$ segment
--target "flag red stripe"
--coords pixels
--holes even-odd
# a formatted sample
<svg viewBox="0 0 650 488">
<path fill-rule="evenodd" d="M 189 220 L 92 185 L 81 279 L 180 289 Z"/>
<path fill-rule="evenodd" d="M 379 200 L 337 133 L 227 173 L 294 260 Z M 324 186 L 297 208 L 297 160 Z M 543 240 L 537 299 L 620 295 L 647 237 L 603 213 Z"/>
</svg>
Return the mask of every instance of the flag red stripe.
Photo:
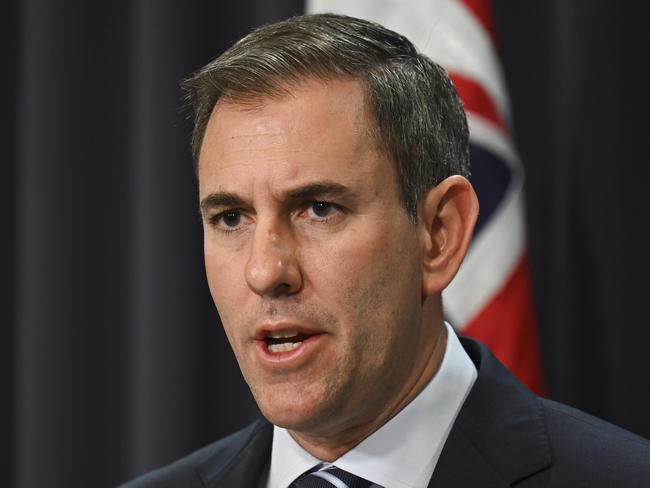
<svg viewBox="0 0 650 488">
<path fill-rule="evenodd" d="M 544 390 L 541 378 L 541 362 L 537 332 L 533 314 L 532 293 L 529 275 L 527 254 L 524 253 L 515 269 L 503 287 L 486 306 L 463 330 L 463 334 L 476 338 L 488 346 L 505 366 L 521 381 L 538 394 L 543 394 Z"/>
<path fill-rule="evenodd" d="M 492 13 L 492 6 L 490 0 L 460 0 L 473 14 L 478 20 L 493 40 L 494 40 L 495 36 L 494 23 Z"/>
<path fill-rule="evenodd" d="M 507 131 L 504 121 L 499 111 L 492 101 L 490 97 L 480 84 L 471 79 L 454 72 L 449 72 L 450 76 L 463 103 L 466 111 L 475 113 L 489 120 L 501 128 L 502 130 Z"/>
</svg>

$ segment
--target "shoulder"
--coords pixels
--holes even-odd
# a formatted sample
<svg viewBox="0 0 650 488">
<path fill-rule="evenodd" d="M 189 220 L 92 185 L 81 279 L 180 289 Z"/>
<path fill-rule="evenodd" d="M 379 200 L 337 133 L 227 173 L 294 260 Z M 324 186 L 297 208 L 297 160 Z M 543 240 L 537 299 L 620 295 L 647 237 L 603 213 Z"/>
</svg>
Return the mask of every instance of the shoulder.
<svg viewBox="0 0 650 488">
<path fill-rule="evenodd" d="M 202 448 L 168 465 L 145 474 L 120 486 L 119 488 L 170 488 L 202 486 L 199 473 L 201 466 L 208 464 L 213 468 L 219 468 L 224 466 L 239 455 L 246 447 L 249 440 L 267 425 L 261 421 L 257 421 L 243 429 Z"/>
<path fill-rule="evenodd" d="M 464 338 L 461 343 L 477 368 L 478 376 L 458 416 L 452 432 L 456 443 L 450 459 L 455 460 L 467 455 L 468 449 L 459 450 L 459 446 L 475 450 L 476 466 L 486 465 L 509 483 L 524 487 L 553 486 L 602 487 L 650 487 L 650 441 L 569 406 L 536 396 L 515 379 L 491 353 L 486 347 L 478 342 Z M 470 442 L 462 445 L 462 436 Z"/>
<path fill-rule="evenodd" d="M 650 486 L 650 441 L 593 416 L 568 406 L 546 399 L 540 399 L 544 409 L 553 460 L 554 469 L 569 476 L 574 475 L 577 484 L 587 486 Z"/>
</svg>

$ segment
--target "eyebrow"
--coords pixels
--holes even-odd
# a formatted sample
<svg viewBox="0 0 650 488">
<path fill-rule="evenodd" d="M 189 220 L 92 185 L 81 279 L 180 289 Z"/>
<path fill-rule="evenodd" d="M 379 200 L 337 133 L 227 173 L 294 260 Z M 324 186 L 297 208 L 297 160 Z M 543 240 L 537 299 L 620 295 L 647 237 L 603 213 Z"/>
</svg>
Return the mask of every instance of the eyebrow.
<svg viewBox="0 0 650 488">
<path fill-rule="evenodd" d="M 335 198 L 341 198 L 350 203 L 354 200 L 354 196 L 351 190 L 347 187 L 341 184 L 330 181 L 319 181 L 288 190 L 281 195 L 283 200 L 291 202 L 309 200 L 321 200 Z M 211 209 L 222 207 L 237 207 L 246 206 L 246 201 L 236 194 L 227 192 L 213 192 L 202 199 L 199 207 L 201 214 Z"/>
<path fill-rule="evenodd" d="M 208 195 L 200 201 L 199 209 L 202 214 L 211 209 L 222 207 L 235 207 L 244 205 L 244 200 L 234 194 L 226 192 L 215 192 Z"/>
<path fill-rule="evenodd" d="M 290 190 L 286 192 L 286 198 L 289 200 L 314 200 L 332 198 L 352 198 L 353 194 L 349 188 L 341 184 L 329 181 L 323 181 L 321 182 L 315 182 Z"/>
</svg>

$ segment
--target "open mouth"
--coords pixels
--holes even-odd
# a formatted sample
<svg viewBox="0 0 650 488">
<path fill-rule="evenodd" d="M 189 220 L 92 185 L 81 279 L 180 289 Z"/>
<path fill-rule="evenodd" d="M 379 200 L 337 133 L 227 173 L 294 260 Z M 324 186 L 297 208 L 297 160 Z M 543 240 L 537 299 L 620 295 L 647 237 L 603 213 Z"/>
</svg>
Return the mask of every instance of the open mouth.
<svg viewBox="0 0 650 488">
<path fill-rule="evenodd" d="M 304 341 L 312 336 L 294 331 L 272 331 L 264 338 L 269 352 L 278 353 L 291 351 L 301 346 Z"/>
</svg>

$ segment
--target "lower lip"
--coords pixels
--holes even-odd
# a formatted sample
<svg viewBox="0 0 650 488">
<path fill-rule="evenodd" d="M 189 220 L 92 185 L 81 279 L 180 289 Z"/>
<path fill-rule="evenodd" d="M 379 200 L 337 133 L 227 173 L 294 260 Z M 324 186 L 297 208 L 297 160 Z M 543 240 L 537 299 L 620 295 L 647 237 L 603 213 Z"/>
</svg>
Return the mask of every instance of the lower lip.
<svg viewBox="0 0 650 488">
<path fill-rule="evenodd" d="M 289 351 L 277 352 L 271 352 L 265 340 L 255 340 L 257 350 L 263 361 L 277 365 L 287 365 L 294 362 L 301 361 L 317 351 L 319 344 L 323 342 L 324 334 L 315 334 L 302 341 L 299 346 Z"/>
</svg>

